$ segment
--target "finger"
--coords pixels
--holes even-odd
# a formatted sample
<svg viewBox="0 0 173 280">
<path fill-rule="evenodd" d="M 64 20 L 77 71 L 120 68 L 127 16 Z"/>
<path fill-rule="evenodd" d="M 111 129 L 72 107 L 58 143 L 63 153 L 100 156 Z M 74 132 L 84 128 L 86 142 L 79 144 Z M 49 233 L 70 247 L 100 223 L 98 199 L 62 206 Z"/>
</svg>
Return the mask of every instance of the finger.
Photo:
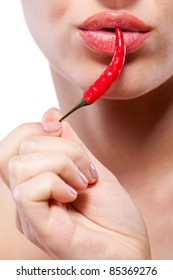
<svg viewBox="0 0 173 280">
<path fill-rule="evenodd" d="M 48 137 L 34 136 L 29 137 L 20 144 L 19 153 L 21 155 L 32 153 L 53 152 L 57 155 L 57 159 L 58 157 L 58 153 L 63 154 L 72 159 L 81 172 L 83 173 L 88 180 L 90 184 L 93 184 L 97 179 L 97 173 L 86 152 L 81 145 L 78 144 L 74 141 L 60 137 Z M 50 159 L 50 154 L 49 157 Z"/>
<path fill-rule="evenodd" d="M 101 162 L 96 159 L 96 158 L 90 151 L 83 142 L 78 136 L 67 121 L 65 119 L 62 123 L 63 130 L 61 136 L 62 137 L 73 141 L 79 144 L 85 150 L 89 157 L 91 162 L 92 162 L 93 170 L 94 173 L 97 174 L 99 180 L 107 180 L 109 177 L 110 181 L 114 179 L 114 175 L 106 168 L 103 166 Z M 43 117 L 43 121 L 52 120 L 59 120 L 62 116 L 62 115 L 56 108 L 52 108 L 45 113 Z"/>
<path fill-rule="evenodd" d="M 24 124 L 19 126 L 9 134 L 1 141 L 0 146 L 0 156 L 1 154 L 0 161 L 0 175 L 7 186 L 9 186 L 8 169 L 8 162 L 12 156 L 18 154 L 19 146 L 22 141 L 28 137 L 32 135 L 40 135 L 44 136 L 46 135 L 57 136 L 61 136 L 62 130 L 62 126 L 57 120 L 55 124 L 54 122 L 54 129 L 47 131 L 45 129 L 41 124 L 42 123 L 30 123 Z"/>
<path fill-rule="evenodd" d="M 87 178 L 73 161 L 63 153 L 47 152 L 37 153 L 18 156 L 11 159 L 9 163 L 9 172 L 11 187 L 14 187 L 40 174 L 48 171 L 52 172 L 61 178 L 65 182 L 73 187 L 78 190 L 82 190 L 86 188 L 90 182 L 88 178 Z M 91 177 L 91 183 L 93 180 Z"/>
<path fill-rule="evenodd" d="M 21 229 L 30 240 L 33 241 L 31 236 L 28 236 L 28 225 L 35 231 L 39 233 L 39 238 L 46 235 L 46 231 L 50 236 L 50 230 L 56 228 L 58 229 L 58 233 L 61 236 L 62 229 L 68 228 L 66 234 L 70 233 L 69 226 L 73 224 L 66 210 L 66 206 L 60 203 L 67 203 L 71 202 L 75 200 L 77 196 L 77 192 L 58 177 L 53 173 L 47 172 L 37 176 L 18 186 L 12 190 L 14 198 L 16 203 L 19 216 Z M 56 203 L 52 201 L 58 201 Z M 58 235 L 56 236 L 58 239 Z"/>
<path fill-rule="evenodd" d="M 53 199 L 59 202 L 64 203 L 68 203 L 76 199 L 77 195 L 77 191 L 75 190 L 52 172 L 45 172 L 28 180 L 12 189 L 13 194 L 14 198 L 17 203 L 18 206 L 24 209 L 28 207 L 29 208 L 29 203 L 41 202 L 45 203 L 45 207 L 49 208 L 49 204 L 47 202 L 51 199 Z"/>
</svg>

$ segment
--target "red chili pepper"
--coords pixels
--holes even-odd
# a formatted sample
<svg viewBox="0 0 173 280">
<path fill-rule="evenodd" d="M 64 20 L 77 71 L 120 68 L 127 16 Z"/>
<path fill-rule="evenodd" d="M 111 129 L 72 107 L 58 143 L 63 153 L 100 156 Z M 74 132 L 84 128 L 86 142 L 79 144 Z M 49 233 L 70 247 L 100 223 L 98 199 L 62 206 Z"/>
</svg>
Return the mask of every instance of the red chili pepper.
<svg viewBox="0 0 173 280">
<path fill-rule="evenodd" d="M 123 67 L 124 63 L 126 50 L 125 49 L 125 45 L 123 37 L 123 34 L 119 28 L 116 28 L 116 50 L 112 59 L 110 63 L 105 70 L 97 80 L 85 91 L 84 92 L 81 99 L 77 105 L 59 120 L 60 122 L 72 113 L 81 107 L 89 105 L 93 103 L 103 95 L 108 89 L 111 85 L 118 77 Z"/>
</svg>

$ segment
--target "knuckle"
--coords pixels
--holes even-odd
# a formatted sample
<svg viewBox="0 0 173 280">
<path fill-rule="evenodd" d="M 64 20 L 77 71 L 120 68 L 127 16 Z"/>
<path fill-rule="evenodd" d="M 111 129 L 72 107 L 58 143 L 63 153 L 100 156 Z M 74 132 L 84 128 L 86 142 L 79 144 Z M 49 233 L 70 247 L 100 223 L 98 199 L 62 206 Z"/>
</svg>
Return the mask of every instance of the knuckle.
<svg viewBox="0 0 173 280">
<path fill-rule="evenodd" d="M 57 175 L 55 173 L 51 172 L 47 171 L 49 172 L 45 172 L 44 175 L 44 184 L 47 186 L 53 186 L 57 184 Z"/>
<path fill-rule="evenodd" d="M 30 137 L 26 139 L 25 139 L 20 143 L 19 148 L 19 154 L 25 154 L 30 153 L 35 151 L 36 149 L 37 144 L 36 143 L 36 139 L 32 138 L 34 137 Z"/>
<path fill-rule="evenodd" d="M 30 124 L 28 123 L 24 123 L 20 125 L 15 129 L 19 132 L 17 133 L 20 133 L 22 136 L 30 134 L 31 128 L 30 129 Z"/>
<path fill-rule="evenodd" d="M 18 187 L 17 185 L 13 191 L 13 197 L 17 205 L 18 206 L 22 208 L 25 206 L 28 199 L 28 197 L 26 193 L 21 185 L 18 185 Z"/>
<path fill-rule="evenodd" d="M 24 162 L 21 158 L 20 156 L 15 156 L 11 158 L 8 163 L 8 169 L 11 174 L 16 175 L 21 174 L 23 173 L 25 168 L 24 163 Z"/>
<path fill-rule="evenodd" d="M 73 152 L 74 156 L 76 160 L 86 159 L 87 157 L 86 153 L 82 147 L 82 146 L 74 142 L 71 143 L 72 147 L 71 145 Z"/>
<path fill-rule="evenodd" d="M 29 123 L 24 123 L 20 124 L 17 128 L 18 129 L 25 132 L 31 132 L 33 128 L 33 125 L 36 123 L 31 123 L 27 122 Z"/>
<path fill-rule="evenodd" d="M 65 174 L 70 172 L 68 171 L 73 168 L 73 162 L 70 158 L 66 157 L 63 157 L 61 164 L 60 168 L 59 166 L 59 172 L 57 173 L 61 174 Z"/>
<path fill-rule="evenodd" d="M 40 125 L 37 123 L 24 123 L 20 125 L 14 130 L 16 130 L 16 134 L 17 134 L 21 136 L 21 139 L 26 139 L 24 138 L 31 136 L 29 135 L 40 134 L 41 132 Z"/>
</svg>

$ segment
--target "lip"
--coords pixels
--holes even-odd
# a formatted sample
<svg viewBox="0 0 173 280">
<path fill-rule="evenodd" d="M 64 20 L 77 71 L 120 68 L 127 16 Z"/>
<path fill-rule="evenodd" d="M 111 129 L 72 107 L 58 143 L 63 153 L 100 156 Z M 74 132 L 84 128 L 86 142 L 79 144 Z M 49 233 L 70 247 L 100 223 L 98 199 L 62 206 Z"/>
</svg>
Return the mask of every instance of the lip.
<svg viewBox="0 0 173 280">
<path fill-rule="evenodd" d="M 106 12 L 99 12 L 87 18 L 79 27 L 79 34 L 81 38 L 88 47 L 94 51 L 100 53 L 111 55 L 115 52 L 115 39 L 116 39 L 114 30 L 118 27 L 123 31 L 124 39 L 126 45 L 127 53 L 133 52 L 143 45 L 149 36 L 152 29 L 149 25 L 145 23 L 141 20 L 131 15 L 124 12 L 120 13 Z"/>
</svg>

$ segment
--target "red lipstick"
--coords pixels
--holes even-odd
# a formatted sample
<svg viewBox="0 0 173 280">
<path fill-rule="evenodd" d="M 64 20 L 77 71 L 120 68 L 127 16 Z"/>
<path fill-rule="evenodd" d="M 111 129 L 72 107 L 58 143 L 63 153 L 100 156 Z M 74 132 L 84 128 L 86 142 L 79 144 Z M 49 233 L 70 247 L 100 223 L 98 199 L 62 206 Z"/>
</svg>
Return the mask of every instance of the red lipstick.
<svg viewBox="0 0 173 280">
<path fill-rule="evenodd" d="M 113 55 L 115 51 L 115 28 L 120 28 L 123 32 L 124 39 L 127 49 L 127 53 L 134 51 L 143 45 L 143 44 L 149 36 L 149 32 L 151 31 L 151 27 L 139 19 L 129 14 L 122 12 L 123 13 L 104 12 L 100 12 L 93 15 L 88 18 L 79 26 L 80 32 L 79 31 L 80 36 L 84 42 L 88 47 L 96 52 L 111 55 Z"/>
</svg>

